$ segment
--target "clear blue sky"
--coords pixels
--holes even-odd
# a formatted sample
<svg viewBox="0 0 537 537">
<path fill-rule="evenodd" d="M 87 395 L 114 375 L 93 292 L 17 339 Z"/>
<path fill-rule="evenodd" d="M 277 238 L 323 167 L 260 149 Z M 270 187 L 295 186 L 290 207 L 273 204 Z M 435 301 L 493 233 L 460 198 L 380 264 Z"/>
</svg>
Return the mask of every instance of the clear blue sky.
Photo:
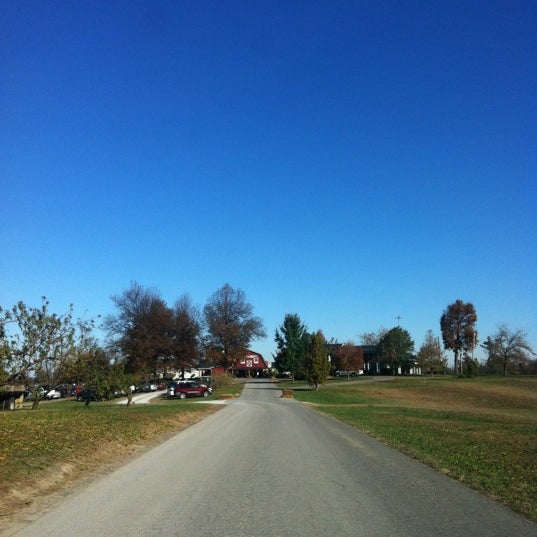
<svg viewBox="0 0 537 537">
<path fill-rule="evenodd" d="M 201 307 L 224 282 L 244 290 L 269 335 L 251 346 L 270 360 L 274 347 L 273 334 L 287 313 L 298 313 L 310 330 L 322 329 L 327 338 L 358 341 L 361 333 L 401 324 L 420 346 L 428 328 L 440 335 L 439 319 L 446 306 L 459 298 L 475 304 L 481 341 L 502 323 L 527 329 L 531 344 L 537 348 L 537 6 L 534 1 L 430 1 L 180 2 L 161 0 L 102 2 L 0 0 L 0 305 L 7 308 L 20 300 L 36 306 L 45 294 L 59 314 L 72 302 L 80 316 L 113 313 L 111 295 L 121 293 L 133 281 L 157 289 L 169 304 L 185 292 Z"/>
</svg>

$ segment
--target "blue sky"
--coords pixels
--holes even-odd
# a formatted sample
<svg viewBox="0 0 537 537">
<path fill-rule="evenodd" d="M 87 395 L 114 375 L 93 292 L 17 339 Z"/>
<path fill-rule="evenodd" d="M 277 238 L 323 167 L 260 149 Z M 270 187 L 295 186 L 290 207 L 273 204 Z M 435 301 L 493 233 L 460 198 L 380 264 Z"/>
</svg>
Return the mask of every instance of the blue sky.
<svg viewBox="0 0 537 537">
<path fill-rule="evenodd" d="M 287 313 L 298 313 L 310 330 L 322 329 L 327 338 L 358 341 L 361 333 L 402 324 L 420 347 L 428 328 L 438 335 L 442 311 L 458 298 L 475 304 L 481 340 L 495 332 L 499 322 L 527 330 L 530 343 L 537 349 L 537 5 L 532 1 L 198 2 L 153 1 L 93 2 L 0 1 L 0 305 L 5 308 L 21 300 L 36 306 L 44 294 L 61 314 L 73 302 L 78 315 L 113 314 L 111 295 L 121 293 L 133 281 L 157 289 L 170 304 L 185 292 L 201 307 L 225 282 L 244 290 L 269 335 L 251 346 L 269 359 L 274 351 L 273 333 Z"/>
</svg>

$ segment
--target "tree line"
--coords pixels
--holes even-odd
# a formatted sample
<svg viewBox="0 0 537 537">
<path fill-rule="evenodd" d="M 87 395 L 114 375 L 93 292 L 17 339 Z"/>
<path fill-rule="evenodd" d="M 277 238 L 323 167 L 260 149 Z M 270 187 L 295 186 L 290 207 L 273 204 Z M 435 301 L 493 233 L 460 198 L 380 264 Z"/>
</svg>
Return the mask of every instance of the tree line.
<svg viewBox="0 0 537 537">
<path fill-rule="evenodd" d="M 50 312 L 48 300 L 43 296 L 41 306 L 32 307 L 20 302 L 8 309 L 0 309 L 0 382 L 19 378 L 50 385 L 62 382 L 72 382 L 95 385 L 104 397 L 115 388 L 129 385 L 135 380 L 155 378 L 158 372 L 180 371 L 199 364 L 202 359 L 228 369 L 246 353 L 252 341 L 266 336 L 262 320 L 253 314 L 253 307 L 247 300 L 244 291 L 234 288 L 227 283 L 210 296 L 202 310 L 193 304 L 188 294 L 182 294 L 171 307 L 163 300 L 158 291 L 133 282 L 123 293 L 111 297 L 116 312 L 103 319 L 102 326 L 107 336 L 102 344 L 95 336 L 97 319 L 74 319 L 72 304 L 65 314 Z M 399 326 L 362 334 L 360 345 L 326 340 L 321 330 L 311 333 L 296 313 L 288 313 L 273 335 L 277 347 L 273 366 L 279 373 L 287 373 L 294 378 L 305 378 L 315 389 L 337 370 L 356 371 L 363 367 L 363 345 L 374 346 L 379 358 L 393 370 L 405 371 L 415 364 L 424 373 L 446 373 L 448 369 L 447 351 L 453 351 L 453 374 L 474 376 L 480 368 L 494 374 L 537 373 L 537 361 L 523 329 L 512 329 L 503 324 L 479 345 L 488 352 L 486 364 L 479 366 L 472 353 L 478 344 L 477 315 L 473 304 L 457 300 L 445 309 L 440 319 L 443 347 L 430 329 L 416 354 L 415 345 L 408 331 Z"/>
<path fill-rule="evenodd" d="M 456 376 L 474 377 L 481 371 L 494 374 L 537 374 L 537 362 L 535 353 L 527 341 L 527 333 L 522 329 L 511 329 L 505 324 L 500 324 L 496 333 L 487 337 L 480 345 L 477 330 L 477 314 L 473 304 L 458 299 L 444 310 L 439 321 L 443 346 L 432 330 L 427 330 L 423 344 L 415 354 L 415 344 L 409 332 L 400 326 L 389 329 L 381 328 L 377 331 L 362 333 L 359 346 L 350 341 L 343 344 L 333 341 L 327 342 L 321 332 L 310 334 L 298 314 L 287 314 L 282 324 L 275 332 L 276 345 L 275 366 L 279 372 L 288 372 L 292 378 L 309 378 L 311 369 L 312 337 L 322 338 L 324 342 L 323 367 L 315 366 L 316 378 L 324 381 L 328 372 L 357 370 L 363 367 L 363 346 L 370 347 L 388 371 L 410 372 L 413 368 L 424 374 L 445 374 L 450 372 L 446 351 L 453 352 L 453 366 L 450 371 Z M 487 352 L 486 363 L 480 364 L 474 356 L 474 351 L 478 344 Z M 309 382 L 316 386 L 319 382 Z"/>
<path fill-rule="evenodd" d="M 162 298 L 157 290 L 144 287 L 133 281 L 130 286 L 120 294 L 111 296 L 116 312 L 104 318 L 102 324 L 106 337 L 102 345 L 95 336 L 96 320 L 74 319 L 72 304 L 67 313 L 60 315 L 51 312 L 48 300 L 43 296 L 40 307 L 32 307 L 20 302 L 8 309 L 0 309 L 0 382 L 16 379 L 41 385 L 55 385 L 65 382 L 90 385 L 103 397 L 110 396 L 114 389 L 128 389 L 133 382 L 155 378 L 161 373 L 180 371 L 199 364 L 202 358 L 229 369 L 234 360 L 245 354 L 252 340 L 266 336 L 262 320 L 253 314 L 253 306 L 247 302 L 245 292 L 226 283 L 210 297 L 202 310 L 194 305 L 187 294 L 181 295 L 171 307 Z"/>
</svg>

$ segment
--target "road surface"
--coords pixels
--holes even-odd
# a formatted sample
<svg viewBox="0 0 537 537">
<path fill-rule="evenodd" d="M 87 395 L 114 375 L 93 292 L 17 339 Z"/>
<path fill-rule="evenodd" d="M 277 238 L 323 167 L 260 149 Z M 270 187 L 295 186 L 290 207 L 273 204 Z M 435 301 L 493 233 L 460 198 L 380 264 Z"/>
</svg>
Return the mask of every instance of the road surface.
<svg viewBox="0 0 537 537">
<path fill-rule="evenodd" d="M 78 489 L 61 503 L 40 516 L 12 536 L 41 537 L 45 535 L 107 536 L 286 537 L 332 536 L 337 537 L 537 537 L 537 526 L 413 460 L 330 418 L 319 414 L 292 400 L 279 398 L 281 393 L 271 382 L 246 383 L 243 395 L 223 409 L 106 476 Z"/>
</svg>

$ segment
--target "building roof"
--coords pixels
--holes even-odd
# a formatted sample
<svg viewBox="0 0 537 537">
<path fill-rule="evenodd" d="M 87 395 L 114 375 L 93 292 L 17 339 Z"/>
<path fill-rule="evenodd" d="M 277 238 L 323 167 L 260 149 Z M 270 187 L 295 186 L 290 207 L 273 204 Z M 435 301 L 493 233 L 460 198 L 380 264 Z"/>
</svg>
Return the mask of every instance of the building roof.
<svg viewBox="0 0 537 537">
<path fill-rule="evenodd" d="M 233 365 L 233 370 L 242 370 L 246 371 L 251 370 L 262 370 L 268 368 L 268 364 L 264 359 L 261 354 L 248 350 L 246 354 L 242 357 L 236 360 Z"/>
</svg>

